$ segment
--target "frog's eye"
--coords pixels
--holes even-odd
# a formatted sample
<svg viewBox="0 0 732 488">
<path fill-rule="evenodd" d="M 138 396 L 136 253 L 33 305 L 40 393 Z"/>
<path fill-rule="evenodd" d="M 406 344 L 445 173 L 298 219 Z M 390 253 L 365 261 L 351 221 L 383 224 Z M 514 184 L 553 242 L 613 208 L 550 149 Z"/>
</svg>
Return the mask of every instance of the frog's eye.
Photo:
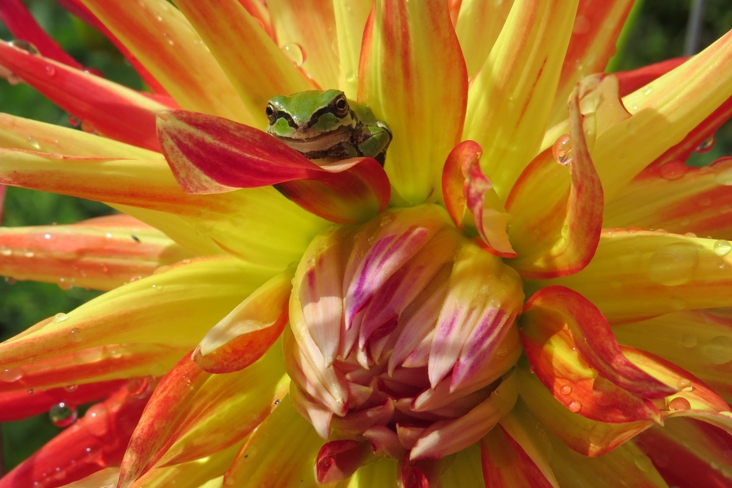
<svg viewBox="0 0 732 488">
<path fill-rule="evenodd" d="M 339 96 L 335 101 L 334 105 L 335 109 L 335 115 L 339 117 L 345 117 L 349 113 L 350 109 L 347 99 L 343 96 Z"/>
<path fill-rule="evenodd" d="M 270 103 L 266 108 L 266 114 L 270 125 L 274 125 L 277 119 L 276 110 Z"/>
</svg>

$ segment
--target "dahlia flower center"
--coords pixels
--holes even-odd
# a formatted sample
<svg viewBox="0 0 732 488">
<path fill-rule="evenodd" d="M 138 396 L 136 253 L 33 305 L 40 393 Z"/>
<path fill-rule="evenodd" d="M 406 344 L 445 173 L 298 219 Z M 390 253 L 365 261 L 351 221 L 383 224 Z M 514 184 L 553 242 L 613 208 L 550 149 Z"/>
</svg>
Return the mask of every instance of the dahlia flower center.
<svg viewBox="0 0 732 488">
<path fill-rule="evenodd" d="M 456 230 L 445 211 L 434 204 L 389 211 L 364 224 L 333 227 L 314 239 L 297 268 L 290 304 L 290 328 L 285 334 L 285 356 L 289 359 L 288 372 L 293 379 L 293 401 L 301 414 L 313 424 L 323 438 L 340 442 L 345 439 L 370 446 L 374 454 L 398 458 L 408 455 L 413 459 L 439 458 L 469 446 L 485 434 L 515 402 L 516 391 L 510 372 L 520 353 L 518 332 L 514 323 L 523 301 L 521 282 L 515 271 Z"/>
</svg>

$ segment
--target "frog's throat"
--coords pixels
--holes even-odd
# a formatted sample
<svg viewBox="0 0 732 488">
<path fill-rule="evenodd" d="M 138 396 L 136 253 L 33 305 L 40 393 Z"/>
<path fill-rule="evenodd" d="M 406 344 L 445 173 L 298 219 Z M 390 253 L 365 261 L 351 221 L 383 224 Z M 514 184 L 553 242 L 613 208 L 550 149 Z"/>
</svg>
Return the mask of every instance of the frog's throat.
<svg viewBox="0 0 732 488">
<path fill-rule="evenodd" d="M 314 136 L 303 138 L 294 138 L 278 136 L 273 136 L 286 144 L 291 148 L 303 154 L 322 151 L 326 151 L 332 147 L 345 142 L 349 142 L 351 138 L 352 128 L 349 126 L 342 126 L 337 129 Z"/>
</svg>

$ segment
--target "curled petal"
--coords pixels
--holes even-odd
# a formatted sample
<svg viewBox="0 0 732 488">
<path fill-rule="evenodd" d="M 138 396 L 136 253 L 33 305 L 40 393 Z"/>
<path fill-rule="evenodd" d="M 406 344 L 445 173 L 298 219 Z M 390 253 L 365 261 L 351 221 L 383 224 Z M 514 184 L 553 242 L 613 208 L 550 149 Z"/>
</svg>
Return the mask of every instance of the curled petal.
<svg viewBox="0 0 732 488">
<path fill-rule="evenodd" d="M 569 171 L 569 178 L 557 172 L 560 167 L 549 148 L 538 155 L 526 169 L 512 190 L 506 205 L 513 218 L 509 234 L 510 240 L 517 247 L 518 257 L 511 263 L 524 278 L 548 278 L 576 273 L 585 267 L 593 257 L 600 237 L 603 211 L 603 189 L 586 144 L 580 110 L 580 92 L 578 86 L 570 100 L 570 152 L 563 155 Z"/>
<path fill-rule="evenodd" d="M 158 150 L 159 146 L 155 133 L 155 117 L 158 112 L 170 108 L 133 90 L 50 59 L 35 55 L 5 43 L 0 43 L 0 64 L 31 85 L 82 122 L 86 131 L 95 132 L 110 138 L 148 149 Z"/>
<path fill-rule="evenodd" d="M 359 468 L 371 453 L 369 443 L 361 442 L 353 440 L 338 440 L 328 442 L 322 446 L 318 453 L 315 466 L 317 482 L 323 484 L 340 481 L 349 477 Z"/>
<path fill-rule="evenodd" d="M 292 287 L 291 283 L 295 270 L 289 270 L 272 278 L 256 290 L 207 333 L 193 353 L 193 360 L 205 371 L 218 374 L 238 371 L 247 367 L 259 359 L 275 342 L 284 328 L 288 320 L 287 307 Z"/>
<path fill-rule="evenodd" d="M 463 231 L 467 225 L 469 235 L 471 230 L 476 229 L 488 251 L 502 257 L 511 258 L 517 256 L 510 244 L 506 230 L 509 217 L 494 190 L 490 181 L 481 171 L 479 161 L 482 151 L 479 145 L 472 141 L 464 141 L 454 148 L 448 157 L 443 169 L 442 188 L 445 205 L 455 225 Z M 473 218 L 464 223 L 466 209 L 470 210 Z"/>
</svg>

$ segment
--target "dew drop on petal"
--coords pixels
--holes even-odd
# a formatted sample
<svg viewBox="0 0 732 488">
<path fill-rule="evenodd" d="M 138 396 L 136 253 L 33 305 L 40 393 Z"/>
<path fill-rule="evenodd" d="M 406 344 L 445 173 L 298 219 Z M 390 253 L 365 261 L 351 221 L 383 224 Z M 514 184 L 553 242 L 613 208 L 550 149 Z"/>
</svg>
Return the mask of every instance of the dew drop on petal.
<svg viewBox="0 0 732 488">
<path fill-rule="evenodd" d="M 16 367 L 16 368 L 3 369 L 0 373 L 0 380 L 7 382 L 13 382 L 17 381 L 21 379 L 23 375 L 22 369 Z"/>
<path fill-rule="evenodd" d="M 5 279 L 4 280 L 7 284 L 12 285 L 16 283 L 16 279 L 12 277 L 7 276 L 3 278 Z"/>
<path fill-rule="evenodd" d="M 722 172 L 721 172 L 716 176 L 715 180 L 719 185 L 726 186 L 732 186 L 732 169 L 728 169 Z"/>
<path fill-rule="evenodd" d="M 68 316 L 67 314 L 63 313 L 56 313 L 53 320 L 55 322 L 61 322 L 67 320 Z"/>
<path fill-rule="evenodd" d="M 81 126 L 81 120 L 76 117 L 72 115 L 69 115 L 68 120 L 69 124 L 73 127 L 77 128 Z"/>
<path fill-rule="evenodd" d="M 563 385 L 560 389 L 560 392 L 564 395 L 569 395 L 572 391 L 572 390 L 571 386 L 567 385 Z"/>
<path fill-rule="evenodd" d="M 686 379 L 680 379 L 677 383 L 677 388 L 681 391 L 692 391 L 693 389 L 692 383 L 690 380 Z"/>
<path fill-rule="evenodd" d="M 635 465 L 638 469 L 644 472 L 652 472 L 654 468 L 652 461 L 648 457 L 644 455 L 639 455 L 634 458 Z"/>
<path fill-rule="evenodd" d="M 690 402 L 686 398 L 680 397 L 676 397 L 669 402 L 668 407 L 669 410 L 687 410 L 691 408 Z"/>
<path fill-rule="evenodd" d="M 306 59 L 306 53 L 304 49 L 299 44 L 295 43 L 289 43 L 281 46 L 281 50 L 289 60 L 293 62 L 298 68 L 303 65 Z"/>
<path fill-rule="evenodd" d="M 696 336 L 689 334 L 687 334 L 682 337 L 681 342 L 683 347 L 689 349 L 693 348 L 698 344 L 698 340 Z"/>
<path fill-rule="evenodd" d="M 729 253 L 732 249 L 732 245 L 729 241 L 725 240 L 718 240 L 713 244 L 713 249 L 714 253 L 718 256 L 724 256 Z"/>
<path fill-rule="evenodd" d="M 719 365 L 732 361 L 732 339 L 728 336 L 716 336 L 703 346 L 703 353 L 711 363 Z"/>
<path fill-rule="evenodd" d="M 45 66 L 45 72 L 48 76 L 52 77 L 55 76 L 56 72 L 56 68 L 52 65 L 51 66 L 50 64 Z"/>
<path fill-rule="evenodd" d="M 554 158 L 558 163 L 563 165 L 567 165 L 571 162 L 572 158 L 571 150 L 572 152 L 571 141 L 569 134 L 564 134 L 557 139 L 552 148 L 552 154 Z"/>
<path fill-rule="evenodd" d="M 659 171 L 662 178 L 670 181 L 677 180 L 681 178 L 688 172 L 688 168 L 683 161 L 670 161 L 661 166 Z"/>
<path fill-rule="evenodd" d="M 61 402 L 51 407 L 49 414 L 51 420 L 57 427 L 68 427 L 76 421 L 78 414 L 75 406 Z"/>
<path fill-rule="evenodd" d="M 580 411 L 581 409 L 581 405 L 580 403 L 576 401 L 573 401 L 568 404 L 568 409 L 573 412 L 576 413 Z"/>
<path fill-rule="evenodd" d="M 136 398 L 144 398 L 150 392 L 153 379 L 152 377 L 145 377 L 143 378 L 134 378 L 130 380 L 127 384 L 127 389 L 130 395 Z"/>
<path fill-rule="evenodd" d="M 64 390 L 70 392 L 76 391 L 78 387 L 79 386 L 75 384 L 72 384 L 64 386 Z"/>
<path fill-rule="evenodd" d="M 90 406 L 85 415 L 86 428 L 88 429 L 90 433 L 98 437 L 105 436 L 109 430 L 109 415 L 107 406 L 102 402 Z"/>
<path fill-rule="evenodd" d="M 686 283 L 691 280 L 698 265 L 698 249 L 696 245 L 689 243 L 675 243 L 660 248 L 654 252 L 650 259 L 648 266 L 648 271 L 650 279 L 656 283 L 667 286 L 676 286 Z"/>
<path fill-rule="evenodd" d="M 82 335 L 81 330 L 77 328 L 74 328 L 69 331 L 69 334 L 71 342 L 77 343 L 81 342 L 83 338 Z"/>
<path fill-rule="evenodd" d="M 706 153 L 712 150 L 715 144 L 715 135 L 713 134 L 703 141 L 695 150 L 695 152 L 700 153 Z"/>
<path fill-rule="evenodd" d="M 31 136 L 27 136 L 27 141 L 30 146 L 37 150 L 39 150 L 42 148 L 41 147 L 39 143 L 35 138 Z"/>
<path fill-rule="evenodd" d="M 12 249 L 11 249 L 6 246 L 0 246 L 0 255 L 5 256 L 11 256 L 12 254 Z"/>
<path fill-rule="evenodd" d="M 8 46 L 9 45 L 33 55 L 38 55 L 39 51 L 34 44 L 30 42 L 22 40 L 12 40 L 8 42 Z"/>
</svg>

